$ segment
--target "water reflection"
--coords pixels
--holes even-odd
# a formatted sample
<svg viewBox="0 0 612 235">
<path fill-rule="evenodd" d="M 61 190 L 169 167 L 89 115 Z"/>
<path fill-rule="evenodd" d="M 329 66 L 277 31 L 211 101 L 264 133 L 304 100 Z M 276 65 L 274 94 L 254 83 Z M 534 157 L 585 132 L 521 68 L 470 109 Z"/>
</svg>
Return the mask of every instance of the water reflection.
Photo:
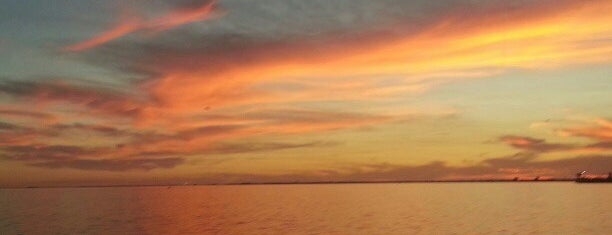
<svg viewBox="0 0 612 235">
<path fill-rule="evenodd" d="M 462 184 L 389 184 L 313 185 L 191 186 L 185 187 L 95 188 L 54 189 L 20 189 L 0 190 L 0 234 L 454 234 L 539 234 L 543 233 L 578 234 L 605 234 L 612 231 L 608 218 L 612 215 L 612 205 L 609 201 L 612 189 L 606 185 L 597 186 L 568 183 L 523 183 L 519 184 L 503 183 L 466 183 Z"/>
</svg>

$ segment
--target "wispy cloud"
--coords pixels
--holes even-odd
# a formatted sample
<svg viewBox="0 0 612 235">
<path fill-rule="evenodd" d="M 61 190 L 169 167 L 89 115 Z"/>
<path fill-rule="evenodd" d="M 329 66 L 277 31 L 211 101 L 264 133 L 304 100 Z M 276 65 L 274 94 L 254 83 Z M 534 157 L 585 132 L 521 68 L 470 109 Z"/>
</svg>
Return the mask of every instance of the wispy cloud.
<svg viewBox="0 0 612 235">
<path fill-rule="evenodd" d="M 90 49 L 104 44 L 122 37 L 128 34 L 132 33 L 141 29 L 141 26 L 138 20 L 134 19 L 129 19 L 125 21 L 106 31 L 101 33 L 93 38 L 82 42 L 64 47 L 63 49 L 67 51 L 71 51 L 75 52 Z"/>
<path fill-rule="evenodd" d="M 135 32 L 145 32 L 149 31 L 154 32 L 160 32 L 168 30 L 187 24 L 207 20 L 219 15 L 213 12 L 217 0 L 212 0 L 195 8 L 177 9 L 157 18 L 148 20 L 143 20 L 139 17 L 131 16 L 129 17 L 112 28 L 99 34 L 92 38 L 85 41 L 64 47 L 64 50 L 75 52 L 91 49 L 97 47 Z"/>
<path fill-rule="evenodd" d="M 28 118 L 44 120 L 50 120 L 54 118 L 53 114 L 48 113 L 33 111 L 19 109 L 5 108 L 0 108 L 0 117 L 9 117 Z"/>
<path fill-rule="evenodd" d="M 105 53 L 119 53 L 117 60 L 125 61 L 136 71 L 147 71 L 146 75 L 155 74 L 141 86 L 143 91 L 162 105 L 149 108 L 150 115 L 159 120 L 162 115 L 188 115 L 200 112 L 206 107 L 218 108 L 285 102 L 305 102 L 337 100 L 372 100 L 409 93 L 418 93 L 438 84 L 460 79 L 491 76 L 507 70 L 516 69 L 552 68 L 562 66 L 606 62 L 611 52 L 608 41 L 594 43 L 593 38 L 605 38 L 612 33 L 606 25 L 610 17 L 601 10 L 612 7 L 607 2 L 595 1 L 591 2 L 563 2 L 562 4 L 498 10 L 504 17 L 488 12 L 471 14 L 453 13 L 435 20 L 418 31 L 400 32 L 385 38 L 376 32 L 340 37 L 303 38 L 273 43 L 269 42 L 228 37 L 216 40 L 198 36 L 183 38 L 189 47 L 179 45 L 135 44 L 117 47 L 118 52 L 111 50 Z M 293 78 L 293 83 L 304 88 L 290 91 L 269 90 L 276 84 L 285 82 L 288 78 Z M 358 81 L 347 82 L 346 78 L 365 78 Z M 590 25 L 576 32 L 576 25 Z M 464 17 L 461 21 L 456 19 L 457 15 Z M 387 77 L 387 81 L 382 82 L 380 77 Z M 315 86 L 319 81 L 323 88 Z M 445 73 L 453 76 L 438 76 Z M 135 55 L 128 54 L 133 50 Z"/>
<path fill-rule="evenodd" d="M 328 147 L 337 145 L 339 143 L 331 142 L 325 142 L 317 141 L 319 142 L 297 143 L 269 142 L 247 143 L 233 143 L 219 144 L 215 146 L 208 151 L 207 152 L 215 154 L 230 154 L 243 153 L 264 152 L 301 148 L 324 147 Z"/>
<path fill-rule="evenodd" d="M 566 136 L 576 136 L 588 138 L 608 142 L 612 142 L 612 121 L 604 118 L 599 118 L 595 120 L 595 127 L 570 128 L 562 129 L 557 132 L 560 134 Z"/>
<path fill-rule="evenodd" d="M 562 136 L 569 137 L 581 137 L 589 140 L 592 142 L 586 144 L 574 143 L 552 143 L 548 142 L 544 139 L 540 139 L 526 136 L 508 135 L 500 137 L 499 141 L 522 151 L 537 154 L 541 154 L 558 152 L 575 153 L 603 154 L 612 153 L 612 139 L 609 139 L 612 128 L 611 122 L 604 118 L 597 118 L 588 126 L 567 128 L 561 128 L 555 131 Z M 573 138 L 571 139 L 575 141 L 577 139 Z"/>
<path fill-rule="evenodd" d="M 575 145 L 567 144 L 556 144 L 548 143 L 543 139 L 538 139 L 529 137 L 508 135 L 507 136 L 503 136 L 499 138 L 502 142 L 519 149 L 532 152 L 544 152 L 559 151 L 563 151 L 577 148 Z"/>
<path fill-rule="evenodd" d="M 129 94 L 98 87 L 72 84 L 61 80 L 56 80 L 52 81 L 37 82 L 21 81 L 0 81 L 0 94 L 4 93 L 25 101 L 37 104 L 54 103 L 66 103 L 86 108 L 93 114 L 103 114 L 119 116 L 136 116 L 143 107 L 137 97 L 129 96 Z M 8 109 L 5 113 L 15 115 L 27 115 L 27 112 L 22 111 L 18 112 L 13 111 L 9 113 Z M 30 118 L 33 113 L 30 111 Z"/>
<path fill-rule="evenodd" d="M 169 158 L 141 158 L 119 159 L 74 159 L 29 163 L 29 165 L 39 167 L 55 169 L 60 168 L 68 168 L 84 170 L 109 171 L 121 171 L 136 170 L 147 171 L 155 169 L 163 169 L 172 168 L 183 163 L 185 159 L 174 157 Z"/>
</svg>

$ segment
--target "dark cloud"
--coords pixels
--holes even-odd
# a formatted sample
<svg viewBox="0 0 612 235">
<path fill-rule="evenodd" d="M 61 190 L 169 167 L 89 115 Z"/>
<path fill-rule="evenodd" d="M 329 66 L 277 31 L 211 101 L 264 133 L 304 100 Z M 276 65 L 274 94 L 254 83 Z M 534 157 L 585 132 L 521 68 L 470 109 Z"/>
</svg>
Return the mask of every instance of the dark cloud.
<svg viewBox="0 0 612 235">
<path fill-rule="evenodd" d="M 612 142 L 599 142 L 597 143 L 592 144 L 585 146 L 588 148 L 593 148 L 604 149 L 608 149 L 612 150 Z"/>
<path fill-rule="evenodd" d="M 185 159 L 177 157 L 169 157 L 167 158 L 138 158 L 116 159 L 70 159 L 30 163 L 29 165 L 38 167 L 55 169 L 58 168 L 68 168 L 84 170 L 111 171 L 121 171 L 140 170 L 147 171 L 155 169 L 166 169 L 173 168 L 183 163 Z"/>
<path fill-rule="evenodd" d="M 5 146 L 0 148 L 0 158 L 7 160 L 24 162 L 28 165 L 37 167 L 50 168 L 68 168 L 86 170 L 117 171 L 142 170 L 146 171 L 158 168 L 172 168 L 183 163 L 185 159 L 178 157 L 166 157 L 175 153 L 170 152 L 141 152 L 136 156 L 132 156 L 121 158 L 116 158 L 110 159 L 101 157 L 111 155 L 108 148 L 87 148 L 78 146 L 56 145 L 17 145 L 15 146 Z"/>
<path fill-rule="evenodd" d="M 209 125 L 182 130 L 174 133 L 162 133 L 152 132 L 132 133 L 132 141 L 122 144 L 122 148 L 123 147 L 134 145 L 153 145 L 157 143 L 162 143 L 168 141 L 188 141 L 192 140 L 196 138 L 205 137 L 210 137 L 218 135 L 226 134 L 230 134 L 238 131 L 247 127 L 243 125 Z"/>
<path fill-rule="evenodd" d="M 163 3 L 171 5 L 172 8 L 176 8 L 178 10 L 186 10 L 202 6 L 203 4 L 207 4 L 215 1 L 217 0 L 176 0 L 174 1 L 164 1 Z"/>
<path fill-rule="evenodd" d="M 32 127 L 20 126 L 10 123 L 0 122 L 0 146 L 5 145 L 14 145 L 17 140 L 29 139 L 30 144 L 35 138 L 45 137 L 49 138 L 60 137 L 64 131 L 71 130 L 75 130 L 87 132 L 87 134 L 99 134 L 103 136 L 114 137 L 138 137 L 142 134 L 120 129 L 110 126 L 76 123 L 68 124 L 64 124 L 42 125 L 42 127 Z M 35 146 L 31 149 L 45 150 L 46 146 Z"/>
<path fill-rule="evenodd" d="M 71 124 L 57 124 L 50 127 L 52 129 L 57 131 L 72 130 L 80 130 L 88 132 L 94 132 L 103 134 L 109 136 L 129 136 L 133 135 L 133 133 L 110 126 L 98 125 L 93 125 L 78 123 Z"/>
<path fill-rule="evenodd" d="M 319 123 L 327 123 L 332 122 L 349 123 L 359 121 L 363 121 L 384 119 L 388 119 L 390 117 L 372 115 L 368 114 L 328 111 L 306 110 L 296 109 L 276 109 L 272 110 L 263 110 L 244 114 L 244 117 L 257 120 L 263 120 L 275 123 L 290 123 L 294 124 L 303 123 L 310 123 L 314 124 Z"/>
<path fill-rule="evenodd" d="M 366 126 L 370 124 L 391 120 L 391 117 L 358 113 L 352 113 L 328 111 L 321 111 L 297 109 L 265 109 L 265 110 L 246 112 L 232 115 L 228 114 L 199 115 L 196 119 L 201 120 L 235 122 L 245 122 L 250 124 L 231 124 L 202 126 L 178 131 L 174 133 L 156 133 L 150 132 L 133 134 L 133 142 L 125 144 L 148 145 L 168 141 L 188 141 L 199 138 L 235 134 L 240 136 L 240 132 L 246 135 L 257 135 L 257 132 L 253 132 L 245 133 L 246 130 L 262 130 L 271 133 L 298 133 L 329 130 L 343 129 Z M 268 128 L 276 128 L 272 130 L 268 130 Z M 256 149 L 257 146 L 250 146 Z"/>
<path fill-rule="evenodd" d="M 37 137 L 44 134 L 39 132 L 32 128 L 17 125 L 10 123 L 0 122 L 0 147 L 4 146 L 8 146 L 24 142 L 28 142 Z"/>
<path fill-rule="evenodd" d="M 15 125 L 10 123 L 0 122 L 0 131 L 12 130 L 19 129 L 19 126 Z"/>
<path fill-rule="evenodd" d="M 171 138 L 179 139 L 184 140 L 188 140 L 199 137 L 204 136 L 212 136 L 222 134 L 227 134 L 243 128 L 246 126 L 240 125 L 212 125 L 210 126 L 204 126 L 191 129 L 178 132 L 178 133 L 170 137 Z"/>
<path fill-rule="evenodd" d="M 111 90 L 106 88 L 72 84 L 58 80 L 53 81 L 43 81 L 39 82 L 29 81 L 0 81 L 0 94 L 2 93 L 23 99 L 36 102 L 65 102 L 84 106 L 97 113 L 109 114 L 127 116 L 134 116 L 138 115 L 142 106 L 141 102 L 136 100 L 137 97 Z M 21 115 L 28 115 L 22 112 Z"/>
<path fill-rule="evenodd" d="M 300 148 L 323 147 L 339 145 L 335 142 L 319 142 L 297 143 L 287 143 L 273 142 L 271 143 L 242 143 L 220 144 L 217 145 L 211 149 L 206 151 L 206 153 L 219 154 L 249 153 L 256 152 L 264 152 L 280 150 Z"/>
<path fill-rule="evenodd" d="M 97 134 L 109 137 L 137 137 L 142 134 L 119 129 L 109 126 L 84 124 L 80 123 L 64 124 L 42 125 L 42 127 L 31 127 L 21 126 L 9 123 L 0 122 L 0 146 L 7 145 L 15 145 L 15 142 L 20 142 L 17 140 L 23 140 L 28 139 L 29 145 L 34 139 L 43 137 L 50 138 L 59 137 L 63 135 L 66 130 L 73 130 L 83 131 L 89 134 Z M 46 147 L 42 147 L 43 150 Z"/>
<path fill-rule="evenodd" d="M 30 118 L 37 119 L 52 119 L 54 115 L 50 114 L 41 112 L 22 110 L 12 109 L 0 109 L 0 116 L 13 116 Z"/>
<path fill-rule="evenodd" d="M 100 152 L 99 148 L 90 149 L 77 146 L 61 145 L 16 145 L 14 146 L 5 146 L 0 148 L 0 155 L 5 159 L 20 161 L 49 161 L 73 159 L 82 156 Z"/>
<path fill-rule="evenodd" d="M 360 40 L 346 42 L 346 38 L 357 37 L 358 35 L 332 35 L 316 39 L 300 38 L 268 39 L 254 38 L 244 34 L 230 32 L 219 34 L 199 34 L 186 32 L 161 41 L 132 42 L 112 43 L 94 52 L 82 54 L 82 59 L 97 66 L 105 67 L 137 76 L 146 79 L 155 79 L 170 71 L 185 71 L 196 72 L 209 76 L 202 76 L 203 81 L 214 75 L 240 67 L 247 67 L 277 62 L 279 58 L 288 63 L 305 63 L 321 57 L 325 54 L 340 53 L 360 44 L 364 43 Z M 343 41 L 343 43 L 335 43 L 335 41 Z"/>
</svg>

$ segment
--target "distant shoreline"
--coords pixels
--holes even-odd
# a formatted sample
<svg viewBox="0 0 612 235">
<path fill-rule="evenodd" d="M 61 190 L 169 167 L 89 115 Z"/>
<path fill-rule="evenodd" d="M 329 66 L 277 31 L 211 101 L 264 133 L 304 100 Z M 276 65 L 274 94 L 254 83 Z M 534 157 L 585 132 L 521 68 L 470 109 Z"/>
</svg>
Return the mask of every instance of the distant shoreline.
<svg viewBox="0 0 612 235">
<path fill-rule="evenodd" d="M 102 188 L 125 187 L 170 187 L 193 186 L 237 186 L 244 185 L 242 186 L 251 185 L 310 185 L 333 184 L 386 184 L 431 183 L 531 183 L 538 182 L 536 183 L 555 182 L 575 182 L 575 179 L 566 178 L 568 179 L 527 180 L 500 179 L 486 180 L 424 180 L 380 181 L 335 181 L 313 182 L 252 182 L 230 183 L 205 183 L 183 184 L 145 184 L 123 185 L 86 185 L 64 186 L 29 186 L 7 187 L 0 187 L 0 189 L 22 189 L 45 188 Z"/>
</svg>

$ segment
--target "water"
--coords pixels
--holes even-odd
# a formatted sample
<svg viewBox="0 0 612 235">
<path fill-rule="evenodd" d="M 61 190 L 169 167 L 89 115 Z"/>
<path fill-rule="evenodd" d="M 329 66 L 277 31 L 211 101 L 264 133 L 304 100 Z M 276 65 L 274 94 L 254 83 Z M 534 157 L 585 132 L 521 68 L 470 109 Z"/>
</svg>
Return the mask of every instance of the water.
<svg viewBox="0 0 612 235">
<path fill-rule="evenodd" d="M 450 183 L 420 184 L 376 184 L 201 186 L 171 187 L 87 188 L 26 189 L 0 189 L 0 234 L 357 234 L 612 234 L 612 185 L 605 184 L 591 185 L 568 183 Z"/>
</svg>

